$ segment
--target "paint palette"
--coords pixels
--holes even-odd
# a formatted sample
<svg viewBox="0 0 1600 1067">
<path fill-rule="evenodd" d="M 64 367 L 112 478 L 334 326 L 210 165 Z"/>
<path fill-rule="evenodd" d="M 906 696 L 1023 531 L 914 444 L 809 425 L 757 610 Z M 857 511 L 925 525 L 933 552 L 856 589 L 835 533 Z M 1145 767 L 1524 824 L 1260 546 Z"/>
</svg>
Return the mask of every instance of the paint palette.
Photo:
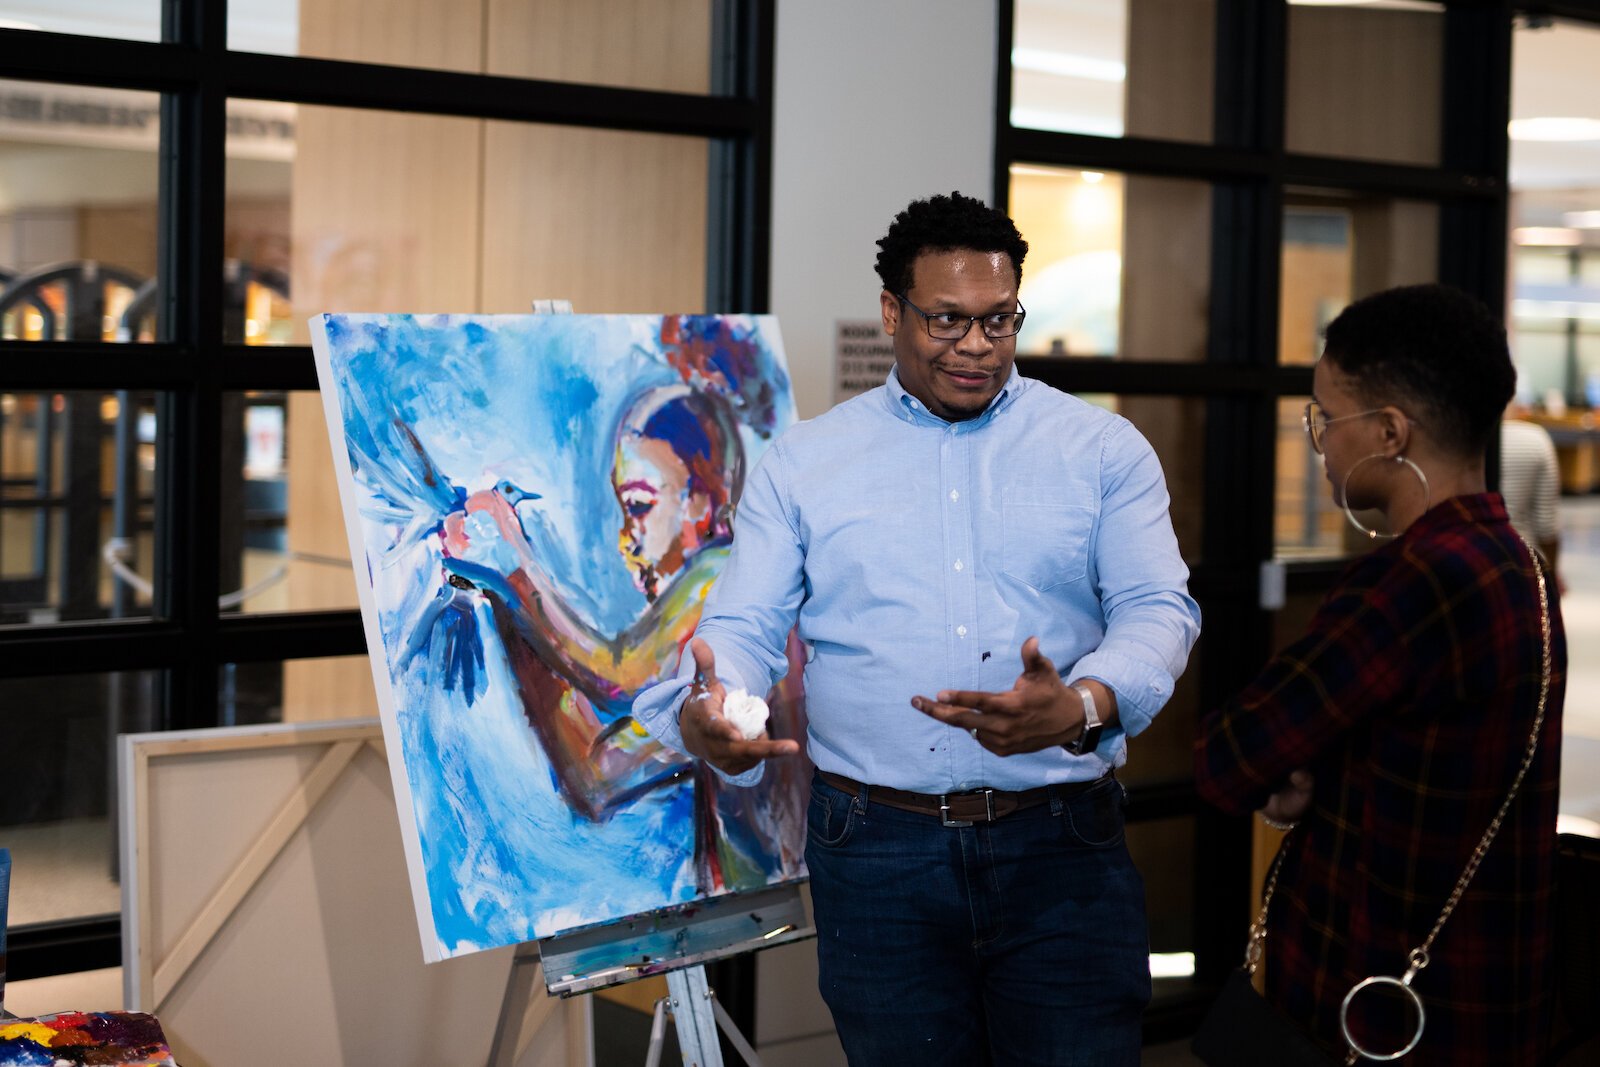
<svg viewBox="0 0 1600 1067">
<path fill-rule="evenodd" d="M 66 1012 L 38 1017 L 0 1020 L 0 1062 L 11 1067 L 60 1067 L 64 1065 L 92 1064 L 119 1067 L 176 1067 L 158 1019 L 149 1014 L 129 1012 Z"/>
</svg>

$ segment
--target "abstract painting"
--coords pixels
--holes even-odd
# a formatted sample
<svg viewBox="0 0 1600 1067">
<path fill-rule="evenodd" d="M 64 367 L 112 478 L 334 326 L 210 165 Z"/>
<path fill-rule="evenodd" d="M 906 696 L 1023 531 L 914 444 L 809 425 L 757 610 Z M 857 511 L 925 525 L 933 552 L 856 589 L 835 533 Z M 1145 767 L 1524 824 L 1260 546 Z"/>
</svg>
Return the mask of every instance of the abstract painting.
<svg viewBox="0 0 1600 1067">
<path fill-rule="evenodd" d="M 428 961 L 527 940 L 803 877 L 805 769 L 799 760 L 777 761 L 756 788 L 731 787 L 700 764 L 660 746 L 629 715 L 634 695 L 673 670 L 728 554 L 743 479 L 775 435 L 794 420 L 793 399 L 776 324 L 765 316 L 497 316 L 323 315 L 310 321 L 423 942 Z M 799 643 L 791 639 L 789 676 L 772 694 L 772 737 L 803 737 Z"/>
</svg>

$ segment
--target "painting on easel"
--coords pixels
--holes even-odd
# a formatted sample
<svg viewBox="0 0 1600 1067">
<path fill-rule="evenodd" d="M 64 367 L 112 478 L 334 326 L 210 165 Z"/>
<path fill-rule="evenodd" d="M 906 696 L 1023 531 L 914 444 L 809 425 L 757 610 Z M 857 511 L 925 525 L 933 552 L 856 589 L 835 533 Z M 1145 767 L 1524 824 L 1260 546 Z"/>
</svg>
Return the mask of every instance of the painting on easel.
<svg viewBox="0 0 1600 1067">
<path fill-rule="evenodd" d="M 426 959 L 433 960 L 533 939 L 714 896 L 803 878 L 805 770 L 800 760 L 777 761 L 755 788 L 737 788 L 653 740 L 629 716 L 633 695 L 674 668 L 728 552 L 743 478 L 776 434 L 794 421 L 793 399 L 775 322 L 766 316 L 495 316 L 325 315 L 312 319 L 313 341 L 330 429 Z M 804 737 L 799 644 L 791 640 L 790 675 L 772 695 L 771 736 Z"/>
</svg>

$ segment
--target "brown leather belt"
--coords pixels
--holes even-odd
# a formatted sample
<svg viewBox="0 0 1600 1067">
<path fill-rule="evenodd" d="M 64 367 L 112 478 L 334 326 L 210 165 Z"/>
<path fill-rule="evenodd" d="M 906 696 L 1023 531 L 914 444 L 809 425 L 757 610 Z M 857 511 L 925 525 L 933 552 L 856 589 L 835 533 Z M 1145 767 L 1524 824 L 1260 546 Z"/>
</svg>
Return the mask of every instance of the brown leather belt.
<svg viewBox="0 0 1600 1067">
<path fill-rule="evenodd" d="M 1017 811 L 1037 806 L 1049 800 L 1052 789 L 1062 800 L 1084 792 L 1105 779 L 1048 786 L 1013 792 L 986 788 L 947 794 L 924 794 L 877 786 L 867 786 L 840 775 L 818 770 L 818 777 L 838 790 L 857 795 L 865 788 L 868 801 L 905 811 L 939 817 L 944 825 L 958 827 L 995 821 Z"/>
</svg>

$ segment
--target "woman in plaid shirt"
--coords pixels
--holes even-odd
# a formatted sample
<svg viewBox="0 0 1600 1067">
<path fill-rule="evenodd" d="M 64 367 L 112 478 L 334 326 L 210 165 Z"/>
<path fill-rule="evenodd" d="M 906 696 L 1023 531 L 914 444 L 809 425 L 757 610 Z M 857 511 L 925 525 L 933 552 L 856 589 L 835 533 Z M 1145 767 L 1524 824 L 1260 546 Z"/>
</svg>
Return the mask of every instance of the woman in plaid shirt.
<svg viewBox="0 0 1600 1067">
<path fill-rule="evenodd" d="M 1278 653 L 1247 688 L 1203 720 L 1195 750 L 1200 794 L 1224 810 L 1300 821 L 1289 838 L 1268 922 L 1266 990 L 1273 1005 L 1342 1057 L 1339 1005 L 1354 984 L 1369 975 L 1403 975 L 1410 951 L 1424 941 L 1509 789 L 1523 758 L 1539 701 L 1543 647 L 1535 561 L 1511 527 L 1500 495 L 1486 491 L 1485 457 L 1515 382 L 1504 332 L 1482 305 L 1459 291 L 1432 285 L 1389 290 L 1356 302 L 1329 325 L 1305 421 L 1338 505 L 1379 512 L 1396 537 L 1353 562 L 1301 638 Z M 1432 946 L 1430 964 L 1412 981 L 1426 1008 L 1425 1032 L 1406 1064 L 1533 1064 L 1545 1042 L 1552 1013 L 1552 894 L 1566 651 L 1554 580 L 1549 581 L 1552 657 L 1546 715 L 1528 775 L 1472 882 Z M 1356 1001 L 1350 1024 L 1374 1051 L 1402 1048 L 1415 1026 L 1376 1022 Z"/>
</svg>

